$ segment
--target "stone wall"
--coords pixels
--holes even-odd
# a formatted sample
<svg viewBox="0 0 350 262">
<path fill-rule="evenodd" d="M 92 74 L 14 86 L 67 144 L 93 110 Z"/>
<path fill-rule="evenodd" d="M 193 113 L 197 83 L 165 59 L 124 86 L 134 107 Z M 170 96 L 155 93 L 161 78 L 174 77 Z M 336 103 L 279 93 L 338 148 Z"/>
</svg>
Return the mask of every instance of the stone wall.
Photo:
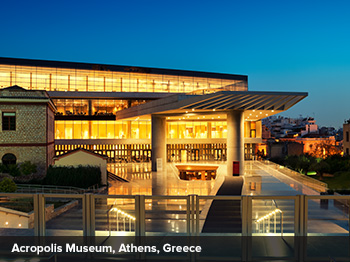
<svg viewBox="0 0 350 262">
<path fill-rule="evenodd" d="M 5 112 L 16 112 L 16 131 L 4 131 L 0 127 L 0 139 L 1 143 L 46 143 L 46 105 L 40 104 L 0 104 L 0 113 Z M 2 117 L 0 117 L 0 126 L 2 126 Z"/>
<path fill-rule="evenodd" d="M 6 146 L 0 146 L 0 161 L 5 154 L 10 153 L 14 154 L 15 155 L 17 159 L 17 163 L 21 163 L 27 161 L 29 161 L 37 165 L 38 173 L 42 173 L 45 172 L 46 168 L 46 146 L 28 146 L 24 147 Z"/>
<path fill-rule="evenodd" d="M 16 112 L 16 130 L 10 131 L 2 131 L 2 117 L 0 117 L 0 161 L 5 154 L 10 153 L 14 154 L 17 159 L 17 163 L 21 163 L 25 161 L 29 161 L 36 164 L 38 168 L 38 174 L 45 174 L 47 166 L 53 163 L 54 151 L 54 113 L 49 107 L 47 102 L 42 102 L 46 99 L 49 101 L 43 92 L 30 92 L 32 91 L 10 92 L 5 90 L 0 92 L 0 116 L 2 116 L 2 112 Z M 1 103 L 1 98 L 5 95 L 8 97 L 21 98 L 32 97 L 33 101 L 28 100 L 24 103 L 18 102 L 14 99 L 13 101 Z M 35 100 L 42 97 L 41 103 L 36 103 Z"/>
</svg>

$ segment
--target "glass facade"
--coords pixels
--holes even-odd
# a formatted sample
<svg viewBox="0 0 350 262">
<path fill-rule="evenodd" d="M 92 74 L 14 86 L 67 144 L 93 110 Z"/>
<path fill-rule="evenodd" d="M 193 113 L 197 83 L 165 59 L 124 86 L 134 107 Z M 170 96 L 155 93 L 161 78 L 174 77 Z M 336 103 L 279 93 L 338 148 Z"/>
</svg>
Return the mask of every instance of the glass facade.
<svg viewBox="0 0 350 262">
<path fill-rule="evenodd" d="M 199 121 L 183 121 L 178 122 L 167 122 L 167 139 L 197 139 L 218 138 L 227 138 L 227 125 L 226 121 L 217 122 L 213 121 L 209 122 Z"/>
<path fill-rule="evenodd" d="M 242 80 L 225 79 L 187 76 L 130 72 L 124 72 L 92 69 L 88 70 L 51 67 L 12 65 L 0 65 L 0 88 L 17 85 L 30 90 L 35 89 L 51 91 L 82 91 L 105 92 L 157 92 L 184 93 L 222 89 L 234 91 L 247 91 L 247 82 Z"/>
<path fill-rule="evenodd" d="M 73 116 L 71 115 L 80 116 L 91 115 L 95 116 L 106 115 L 114 115 L 118 111 L 125 109 L 131 106 L 134 106 L 148 102 L 145 100 L 131 100 L 109 99 L 52 99 L 53 103 L 57 106 L 57 115 L 68 115 Z"/>
<path fill-rule="evenodd" d="M 151 139 L 151 121 L 144 120 L 126 121 L 72 121 L 65 120 L 61 121 L 55 121 L 55 139 L 131 139 Z"/>
<path fill-rule="evenodd" d="M 116 115 L 118 111 L 145 103 L 153 99 L 164 96 L 160 94 L 156 96 L 142 93 L 173 93 L 204 94 L 223 90 L 236 91 L 247 91 L 247 77 L 234 75 L 174 70 L 100 65 L 33 60 L 0 58 L 0 88 L 17 85 L 26 89 L 33 90 L 62 91 L 49 93 L 57 109 L 55 120 L 55 139 L 59 142 L 55 144 L 56 154 L 61 154 L 78 147 L 82 147 L 108 156 L 109 162 L 122 161 L 149 161 L 151 154 L 151 146 L 148 141 L 132 141 L 130 145 L 121 141 L 112 141 L 112 139 L 151 139 L 151 120 L 144 119 L 128 120 L 118 120 Z M 226 160 L 226 144 L 221 141 L 210 141 L 210 139 L 227 139 L 227 121 L 206 121 L 204 117 L 197 120 L 166 121 L 166 135 L 168 140 L 167 157 L 169 161 L 178 160 Z M 259 127 L 253 123 L 245 127 L 245 137 L 262 137 L 259 133 Z M 209 139 L 207 144 L 196 144 L 201 139 Z M 176 144 L 176 139 L 187 139 L 183 144 Z M 103 95 L 84 92 L 106 92 Z M 96 139 L 111 139 L 111 141 L 95 141 Z M 116 93 L 111 96 L 112 92 L 122 92 L 131 94 L 120 94 Z M 75 140 L 90 140 L 94 141 L 72 141 Z M 193 138 L 198 141 L 190 142 Z"/>
</svg>

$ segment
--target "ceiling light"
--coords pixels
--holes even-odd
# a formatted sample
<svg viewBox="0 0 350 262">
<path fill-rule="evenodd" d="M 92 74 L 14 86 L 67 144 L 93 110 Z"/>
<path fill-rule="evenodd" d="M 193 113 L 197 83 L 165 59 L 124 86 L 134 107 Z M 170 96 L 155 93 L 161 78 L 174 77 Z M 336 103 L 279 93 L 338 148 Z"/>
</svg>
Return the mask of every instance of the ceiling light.
<svg viewBox="0 0 350 262">
<path fill-rule="evenodd" d="M 213 109 L 213 111 L 216 111 L 216 109 Z"/>
<path fill-rule="evenodd" d="M 255 110 L 252 111 L 255 112 Z"/>
<path fill-rule="evenodd" d="M 274 112 L 274 110 L 271 110 L 271 112 Z"/>
<path fill-rule="evenodd" d="M 193 111 L 195 111 L 194 107 L 192 110 Z"/>
<path fill-rule="evenodd" d="M 188 111 L 185 112 L 188 113 Z"/>
</svg>

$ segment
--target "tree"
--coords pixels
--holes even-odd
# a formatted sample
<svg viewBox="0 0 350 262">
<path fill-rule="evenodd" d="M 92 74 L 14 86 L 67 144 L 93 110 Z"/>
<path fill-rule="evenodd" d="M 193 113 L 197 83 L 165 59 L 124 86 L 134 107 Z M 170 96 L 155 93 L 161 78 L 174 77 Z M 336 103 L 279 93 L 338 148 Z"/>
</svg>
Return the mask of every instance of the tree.
<svg viewBox="0 0 350 262">
<path fill-rule="evenodd" d="M 329 173 L 330 171 L 330 166 L 325 160 L 321 160 L 321 161 L 315 163 L 311 165 L 310 170 L 316 171 L 318 175 L 322 178 L 323 178 L 324 173 Z"/>
<path fill-rule="evenodd" d="M 317 158 L 324 158 L 341 153 L 341 150 L 337 147 L 335 145 L 335 141 L 328 139 L 326 139 L 322 141 L 314 144 L 311 151 L 310 150 L 310 155 L 311 155 Z"/>
<path fill-rule="evenodd" d="M 8 193 L 15 192 L 17 190 L 17 186 L 14 181 L 9 178 L 5 177 L 0 183 L 0 192 L 4 192 Z"/>
<path fill-rule="evenodd" d="M 29 175 L 37 172 L 37 166 L 29 161 L 27 161 L 23 162 L 20 166 L 20 170 L 23 176 L 24 175 Z"/>
</svg>

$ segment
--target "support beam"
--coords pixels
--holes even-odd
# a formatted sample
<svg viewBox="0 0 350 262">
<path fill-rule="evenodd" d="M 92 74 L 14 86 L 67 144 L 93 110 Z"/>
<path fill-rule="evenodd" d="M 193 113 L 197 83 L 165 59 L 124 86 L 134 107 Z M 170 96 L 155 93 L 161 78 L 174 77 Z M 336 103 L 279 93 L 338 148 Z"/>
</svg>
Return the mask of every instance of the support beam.
<svg viewBox="0 0 350 262">
<path fill-rule="evenodd" d="M 156 115 L 152 115 L 151 119 L 152 131 L 152 171 L 160 171 L 158 170 L 157 169 L 157 159 L 161 159 L 163 169 L 165 168 L 166 158 L 166 121 L 165 117 L 161 117 Z"/>
<path fill-rule="evenodd" d="M 233 171 L 233 161 L 239 161 L 240 167 L 239 172 L 240 176 L 244 175 L 244 122 L 243 111 L 234 110 L 227 112 L 227 175 L 232 177 Z"/>
</svg>

